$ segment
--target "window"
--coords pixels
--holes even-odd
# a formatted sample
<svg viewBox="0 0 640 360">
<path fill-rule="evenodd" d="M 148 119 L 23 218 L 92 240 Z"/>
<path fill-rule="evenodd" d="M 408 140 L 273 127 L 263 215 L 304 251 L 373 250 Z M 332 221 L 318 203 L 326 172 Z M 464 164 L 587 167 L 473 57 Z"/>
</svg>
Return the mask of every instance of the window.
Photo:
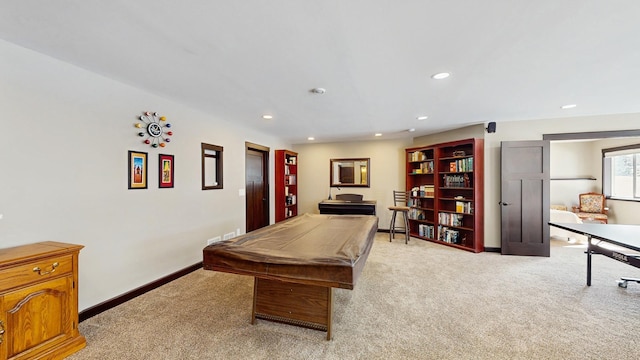
<svg viewBox="0 0 640 360">
<path fill-rule="evenodd" d="M 204 143 L 201 143 L 202 171 L 202 190 L 217 189 L 223 189 L 223 147 Z"/>
<path fill-rule="evenodd" d="M 608 149 L 603 149 L 603 190 L 606 196 L 611 198 L 640 201 L 640 144 Z"/>
</svg>

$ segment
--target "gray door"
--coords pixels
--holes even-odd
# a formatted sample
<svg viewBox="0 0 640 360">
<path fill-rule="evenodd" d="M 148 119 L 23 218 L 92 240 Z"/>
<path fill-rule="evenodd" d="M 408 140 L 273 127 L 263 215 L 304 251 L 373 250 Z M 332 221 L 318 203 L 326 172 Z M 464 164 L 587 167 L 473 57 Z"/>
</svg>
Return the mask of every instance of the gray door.
<svg viewBox="0 0 640 360">
<path fill-rule="evenodd" d="M 501 142 L 501 253 L 507 255 L 550 256 L 549 229 L 549 187 L 550 153 L 549 141 L 520 141 L 516 142 Z"/>
</svg>

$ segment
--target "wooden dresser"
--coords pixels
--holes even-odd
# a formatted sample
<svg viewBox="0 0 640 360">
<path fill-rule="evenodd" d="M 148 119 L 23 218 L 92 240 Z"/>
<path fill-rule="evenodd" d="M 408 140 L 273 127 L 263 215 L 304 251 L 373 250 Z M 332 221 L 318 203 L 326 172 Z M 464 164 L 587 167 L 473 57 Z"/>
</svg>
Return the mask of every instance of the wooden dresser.
<svg viewBox="0 0 640 360">
<path fill-rule="evenodd" d="M 84 337 L 78 332 L 78 255 L 83 246 L 56 242 L 41 242 L 12 248 L 0 249 L 0 359 L 14 360 L 33 359 L 61 359 L 83 348 L 86 342 Z"/>
</svg>

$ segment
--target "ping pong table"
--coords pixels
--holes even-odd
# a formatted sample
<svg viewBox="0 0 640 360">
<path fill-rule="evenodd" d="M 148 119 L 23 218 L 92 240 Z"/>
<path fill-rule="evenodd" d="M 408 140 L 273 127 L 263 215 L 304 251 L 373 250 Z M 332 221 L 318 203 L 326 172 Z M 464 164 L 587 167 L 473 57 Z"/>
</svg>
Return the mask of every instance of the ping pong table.
<svg viewBox="0 0 640 360">
<path fill-rule="evenodd" d="M 600 254 L 635 267 L 640 269 L 640 225 L 634 225 L 611 224 L 589 223 L 555 223 L 549 222 L 549 225 L 583 235 L 587 236 L 587 286 L 591 286 L 592 254 Z M 617 284 L 621 287 L 626 288 L 628 282 L 635 282 L 640 283 L 640 278 L 621 277 Z"/>
</svg>

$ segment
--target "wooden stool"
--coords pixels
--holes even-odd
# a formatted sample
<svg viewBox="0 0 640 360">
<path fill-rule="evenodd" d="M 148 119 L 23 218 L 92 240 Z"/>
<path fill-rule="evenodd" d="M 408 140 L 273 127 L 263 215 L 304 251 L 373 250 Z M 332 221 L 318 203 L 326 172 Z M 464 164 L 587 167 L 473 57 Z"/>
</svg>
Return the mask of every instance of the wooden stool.
<svg viewBox="0 0 640 360">
<path fill-rule="evenodd" d="M 391 219 L 389 231 L 390 233 L 390 242 L 394 239 L 395 234 L 398 230 L 402 230 L 405 234 L 405 244 L 407 244 L 409 240 L 409 224 L 408 217 L 409 207 L 407 206 L 409 197 L 409 191 L 393 191 L 394 195 L 394 206 L 391 206 L 387 209 L 393 211 Z M 398 213 L 402 213 L 404 220 L 404 226 L 399 228 L 396 224 L 396 218 Z"/>
</svg>

